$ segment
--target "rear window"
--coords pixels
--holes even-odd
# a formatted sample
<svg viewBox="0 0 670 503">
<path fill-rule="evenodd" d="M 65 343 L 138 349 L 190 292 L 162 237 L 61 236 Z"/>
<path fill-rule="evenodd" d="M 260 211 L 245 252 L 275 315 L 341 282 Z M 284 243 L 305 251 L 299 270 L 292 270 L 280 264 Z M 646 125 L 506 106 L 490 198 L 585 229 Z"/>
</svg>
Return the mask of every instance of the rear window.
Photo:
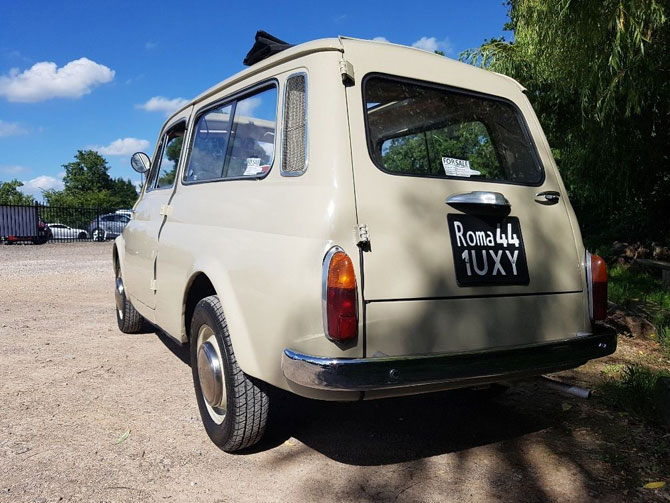
<svg viewBox="0 0 670 503">
<path fill-rule="evenodd" d="M 466 179 L 536 185 L 543 180 L 543 172 L 520 114 L 512 104 L 502 100 L 446 88 L 386 77 L 376 76 L 365 79 L 364 92 L 368 142 L 371 156 L 379 168 L 393 174 L 428 177 Z"/>
</svg>

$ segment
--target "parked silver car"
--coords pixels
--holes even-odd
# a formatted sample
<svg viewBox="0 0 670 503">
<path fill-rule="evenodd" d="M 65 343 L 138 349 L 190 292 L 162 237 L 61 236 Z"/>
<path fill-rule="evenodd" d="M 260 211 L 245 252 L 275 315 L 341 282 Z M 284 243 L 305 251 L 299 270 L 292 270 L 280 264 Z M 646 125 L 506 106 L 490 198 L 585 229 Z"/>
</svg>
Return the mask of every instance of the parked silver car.
<svg viewBox="0 0 670 503">
<path fill-rule="evenodd" d="M 130 220 L 130 216 L 126 214 L 114 213 L 107 214 L 99 215 L 91 221 L 88 227 L 88 233 L 94 241 L 103 241 L 109 239 L 113 239 L 120 235 Z"/>
</svg>

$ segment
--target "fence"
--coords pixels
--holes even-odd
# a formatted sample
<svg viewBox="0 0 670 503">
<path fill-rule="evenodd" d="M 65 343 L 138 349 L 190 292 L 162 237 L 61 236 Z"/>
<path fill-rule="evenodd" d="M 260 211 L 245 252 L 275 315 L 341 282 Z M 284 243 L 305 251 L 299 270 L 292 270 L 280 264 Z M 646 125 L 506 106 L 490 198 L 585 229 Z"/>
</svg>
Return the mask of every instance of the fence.
<svg viewBox="0 0 670 503">
<path fill-rule="evenodd" d="M 35 244 L 42 244 L 48 241 L 62 243 L 84 241 L 102 241 L 114 238 L 120 234 L 130 219 L 131 211 L 123 209 L 71 207 L 57 207 L 39 204 L 26 206 L 14 205 L 0 205 L 0 243 L 31 242 Z"/>
</svg>

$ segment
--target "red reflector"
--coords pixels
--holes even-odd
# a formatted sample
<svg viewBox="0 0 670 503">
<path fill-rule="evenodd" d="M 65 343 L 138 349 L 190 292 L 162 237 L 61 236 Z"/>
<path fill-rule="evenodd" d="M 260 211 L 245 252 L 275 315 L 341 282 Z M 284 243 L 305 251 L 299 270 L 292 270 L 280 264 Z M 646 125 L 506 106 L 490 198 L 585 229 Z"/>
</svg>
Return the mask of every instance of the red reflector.
<svg viewBox="0 0 670 503">
<path fill-rule="evenodd" d="M 328 267 L 326 301 L 327 334 L 330 339 L 337 341 L 348 341 L 356 338 L 358 326 L 356 281 L 352 261 L 343 251 L 337 251 L 331 256 L 329 262 L 325 265 Z"/>
<path fill-rule="evenodd" d="M 596 255 L 591 255 L 591 269 L 593 313 L 593 320 L 604 320 L 607 316 L 607 301 L 608 279 L 606 263 L 602 258 Z"/>
</svg>

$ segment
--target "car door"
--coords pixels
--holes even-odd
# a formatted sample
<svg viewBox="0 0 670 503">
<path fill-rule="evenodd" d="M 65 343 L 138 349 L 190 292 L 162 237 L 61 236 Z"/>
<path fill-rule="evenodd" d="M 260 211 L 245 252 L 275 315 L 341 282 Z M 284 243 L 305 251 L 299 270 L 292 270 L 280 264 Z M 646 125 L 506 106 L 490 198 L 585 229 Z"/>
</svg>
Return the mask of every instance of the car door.
<svg viewBox="0 0 670 503">
<path fill-rule="evenodd" d="M 155 266 L 159 234 L 167 212 L 168 203 L 173 191 L 179 165 L 181 146 L 186 129 L 186 125 L 192 107 L 189 107 L 171 119 L 163 129 L 154 156 L 143 193 L 135 208 L 134 217 L 125 226 L 124 235 L 126 250 L 126 269 L 124 280 L 129 296 L 154 310 L 156 304 L 155 295 L 156 290 L 155 275 Z M 119 216 L 128 219 L 123 214 Z"/>
<path fill-rule="evenodd" d="M 477 350 L 485 348 L 529 344 L 573 337 L 584 330 L 582 274 L 565 195 L 551 159 L 539 156 L 535 138 L 527 122 L 534 119 L 521 93 L 505 88 L 509 99 L 448 85 L 454 74 L 435 66 L 415 79 L 379 73 L 365 76 L 361 88 L 348 88 L 354 173 L 359 224 L 367 226 L 370 238 L 369 249 L 363 254 L 368 354 L 413 354 Z"/>
<path fill-rule="evenodd" d="M 52 235 L 54 240 L 62 239 L 66 237 L 65 230 L 66 230 L 64 225 L 62 224 L 49 224 L 49 227 L 52 231 Z"/>
</svg>

